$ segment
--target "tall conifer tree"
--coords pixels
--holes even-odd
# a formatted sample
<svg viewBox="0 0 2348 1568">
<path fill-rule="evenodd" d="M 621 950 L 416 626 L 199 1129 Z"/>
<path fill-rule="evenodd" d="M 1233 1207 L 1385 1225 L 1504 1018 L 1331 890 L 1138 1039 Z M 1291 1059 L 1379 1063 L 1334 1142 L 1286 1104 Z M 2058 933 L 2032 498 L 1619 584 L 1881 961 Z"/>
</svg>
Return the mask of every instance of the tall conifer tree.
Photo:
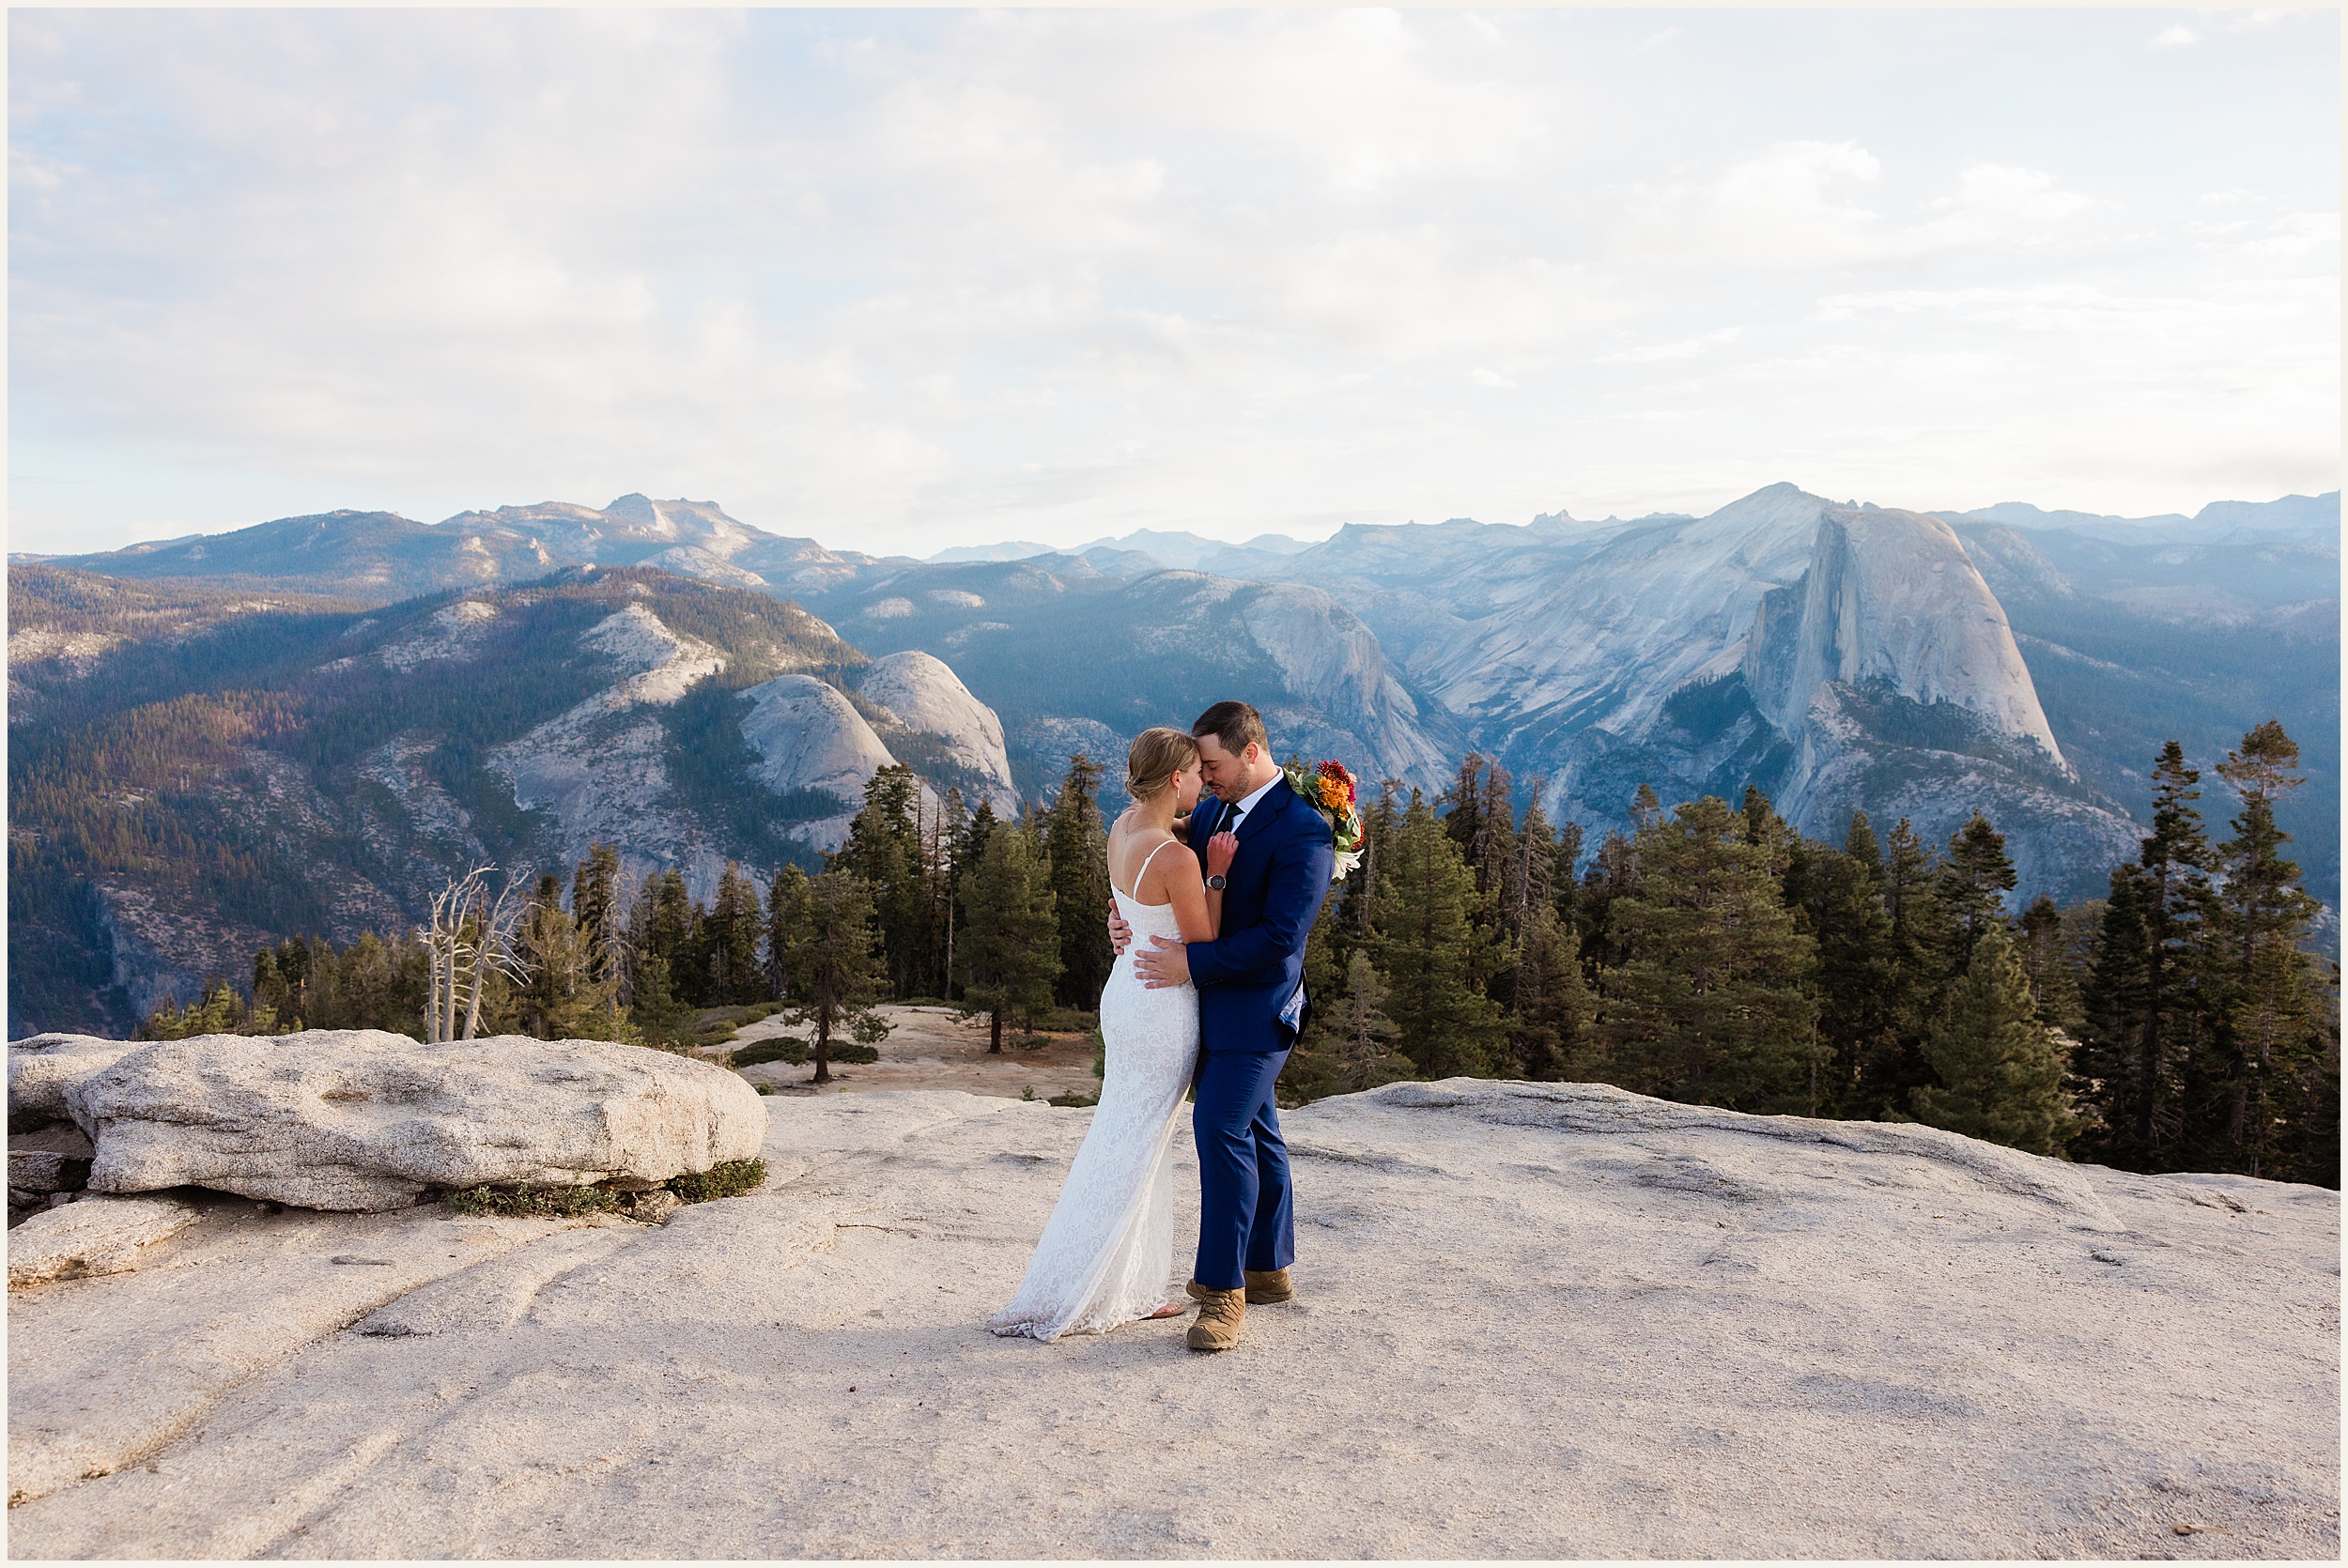
<svg viewBox="0 0 2348 1568">
<path fill-rule="evenodd" d="M 1481 902 L 1470 869 L 1451 836 L 1416 794 L 1395 830 L 1379 881 L 1376 924 L 1378 967 L 1392 989 L 1388 1013 L 1398 1028 L 1398 1046 L 1425 1077 L 1490 1076 L 1499 1068 L 1505 1044 L 1505 1026 L 1499 1008 L 1483 988 L 1499 961 L 1498 936 L 1475 924 L 1475 914 Z"/>
<path fill-rule="evenodd" d="M 2291 838 L 2276 823 L 2275 804 L 2301 782 L 2298 747 L 2278 721 L 2268 720 L 2250 730 L 2217 769 L 2242 803 L 2219 854 L 2224 879 L 2213 962 L 2222 967 L 2226 1014 L 2217 1072 L 2196 1075 L 2218 1080 L 2224 1121 L 2199 1140 L 2204 1149 L 2223 1157 L 2228 1168 L 2254 1176 L 2278 1174 L 2272 1158 L 2287 1110 L 2296 1112 L 2294 1135 L 2305 1141 L 2305 1121 L 2329 1114 L 2331 1162 L 2328 1172 L 2295 1178 L 2339 1181 L 2337 996 L 2323 1000 L 2316 961 L 2297 949 L 2321 905 L 2299 886 L 2299 868 L 2280 853 Z M 2328 1051 L 2329 1106 L 2308 1086 L 2325 1079 Z"/>
<path fill-rule="evenodd" d="M 1940 1084 L 1918 1087 L 1912 1099 L 1917 1118 L 1950 1130 L 2044 1155 L 2060 1154 L 2074 1124 L 2064 1090 L 2064 1060 L 2053 1035 L 2040 1021 L 2026 974 L 2002 926 L 1986 924 L 1963 976 L 1954 983 L 1929 1038 L 1927 1054 Z"/>
<path fill-rule="evenodd" d="M 1955 930 L 1949 933 L 1955 947 L 1944 965 L 1951 977 L 1963 971 L 1983 933 L 2004 923 L 2003 897 L 2016 886 L 2016 874 L 2005 849 L 2004 838 L 1978 809 L 1953 836 L 1936 878 L 1936 891 Z"/>
<path fill-rule="evenodd" d="M 1608 1029 L 1618 1068 L 1641 1092 L 1745 1110 L 1812 1112 L 1825 1084 L 1815 1007 L 1801 983 L 1815 961 L 1814 944 L 1796 929 L 1762 848 L 1743 842 L 1740 818 L 1718 798 L 1707 796 L 1644 827 L 1638 839 L 1640 890 L 1613 903 L 1612 918 L 1630 959 L 1607 978 Z"/>
<path fill-rule="evenodd" d="M 867 785 L 864 802 L 852 821 L 847 840 L 832 863 L 835 869 L 851 870 L 863 880 L 874 902 L 883 954 L 892 990 L 903 995 L 919 994 L 932 946 L 928 899 L 919 874 L 922 860 L 919 823 L 921 783 L 909 766 L 893 762 L 879 769 Z"/>
<path fill-rule="evenodd" d="M 875 1008 L 888 992 L 887 963 L 878 949 L 877 914 L 871 888 L 853 871 L 838 868 L 796 885 L 785 921 L 786 970 L 790 980 L 789 1021 L 811 1028 L 812 1084 L 829 1083 L 830 1042 L 839 1035 L 849 1034 L 859 1043 L 878 1045 L 890 1029 Z"/>
<path fill-rule="evenodd" d="M 1785 883 L 1787 902 L 1815 945 L 1815 994 L 1819 1007 L 1818 1033 L 1831 1056 L 1821 1105 L 1835 1115 L 1881 1120 L 1898 1109 L 1892 1090 L 1899 1076 L 1900 1035 L 1893 1005 L 1896 992 L 1896 959 L 1891 921 L 1878 896 L 1877 869 L 1858 856 L 1807 840 L 1798 840 L 1789 851 Z"/>
<path fill-rule="evenodd" d="M 1516 1075 L 1538 1081 L 1584 1080 L 1603 1076 L 1606 1059 L 1594 1029 L 1598 1007 L 1582 967 L 1577 934 L 1547 900 L 1533 903 L 1516 956 L 1508 1043 Z"/>
<path fill-rule="evenodd" d="M 1036 835 L 1021 824 L 991 824 L 977 862 L 962 881 L 963 924 L 956 955 L 963 967 L 963 1008 L 990 1015 L 990 1053 L 1001 1053 L 1006 1017 L 1030 1029 L 1035 1017 L 1051 1007 L 1061 950 L 1048 860 Z"/>
<path fill-rule="evenodd" d="M 1105 858 L 1105 828 L 1096 797 L 1104 769 L 1079 752 L 1073 756 L 1054 804 L 1045 814 L 1045 843 L 1050 862 L 1060 947 L 1060 968 L 1055 991 L 1061 1005 L 1089 1009 L 1097 1007 L 1115 958 L 1105 926 L 1111 907 Z"/>
</svg>

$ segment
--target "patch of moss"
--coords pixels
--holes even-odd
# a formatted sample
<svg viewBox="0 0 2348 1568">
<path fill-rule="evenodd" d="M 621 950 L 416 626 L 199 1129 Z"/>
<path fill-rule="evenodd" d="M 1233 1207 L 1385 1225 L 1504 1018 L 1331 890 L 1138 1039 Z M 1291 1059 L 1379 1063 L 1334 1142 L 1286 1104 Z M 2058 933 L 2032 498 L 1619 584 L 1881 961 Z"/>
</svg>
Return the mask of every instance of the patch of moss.
<svg viewBox="0 0 2348 1568">
<path fill-rule="evenodd" d="M 597 1212 L 630 1214 L 636 1196 L 599 1186 L 534 1188 L 527 1185 L 507 1188 L 486 1185 L 449 1192 L 446 1200 L 456 1211 L 470 1216 L 548 1218 L 569 1218 Z M 688 1204 L 738 1195 L 753 1190 L 765 1179 L 766 1170 L 762 1159 L 722 1162 L 704 1173 L 690 1173 L 670 1179 L 665 1188 Z"/>
<path fill-rule="evenodd" d="M 763 1160 L 754 1158 L 719 1163 L 706 1172 L 683 1175 L 673 1178 L 667 1184 L 670 1190 L 689 1204 L 740 1195 L 755 1189 L 766 1178 L 766 1168 Z"/>
<path fill-rule="evenodd" d="M 564 1218 L 597 1212 L 626 1212 L 623 1195 L 601 1187 L 561 1187 L 534 1188 L 526 1184 L 513 1188 L 481 1186 L 449 1192 L 446 1200 L 457 1212 L 471 1216 Z"/>
</svg>

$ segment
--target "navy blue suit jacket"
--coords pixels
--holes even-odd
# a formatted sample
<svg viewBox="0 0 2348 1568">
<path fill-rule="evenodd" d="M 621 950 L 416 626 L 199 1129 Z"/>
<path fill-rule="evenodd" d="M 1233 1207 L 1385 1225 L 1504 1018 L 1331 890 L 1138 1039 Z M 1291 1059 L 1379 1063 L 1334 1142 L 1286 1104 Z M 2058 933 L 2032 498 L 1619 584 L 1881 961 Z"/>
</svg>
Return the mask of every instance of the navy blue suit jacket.
<svg viewBox="0 0 2348 1568">
<path fill-rule="evenodd" d="M 1284 776 L 1276 780 L 1237 829 L 1241 848 L 1228 876 L 1217 939 L 1187 945 L 1189 972 L 1200 993 L 1201 1051 L 1265 1053 L 1289 1050 L 1305 1024 L 1307 1006 L 1303 981 L 1306 940 L 1331 885 L 1335 859 L 1331 827 L 1317 810 L 1301 801 Z M 1204 864 L 1205 846 L 1232 808 L 1215 799 L 1195 811 L 1187 839 Z"/>
</svg>

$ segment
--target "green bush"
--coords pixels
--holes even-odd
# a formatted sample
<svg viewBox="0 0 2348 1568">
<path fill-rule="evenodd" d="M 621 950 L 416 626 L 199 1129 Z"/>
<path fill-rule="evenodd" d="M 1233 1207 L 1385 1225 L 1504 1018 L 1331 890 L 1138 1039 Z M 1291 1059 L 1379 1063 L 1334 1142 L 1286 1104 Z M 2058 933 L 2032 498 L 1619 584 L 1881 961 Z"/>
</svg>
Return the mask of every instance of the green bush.
<svg viewBox="0 0 2348 1568">
<path fill-rule="evenodd" d="M 736 1068 L 779 1061 L 795 1066 L 805 1066 L 810 1059 L 809 1049 L 804 1042 L 785 1037 L 760 1041 L 734 1051 L 731 1058 L 732 1065 Z"/>
<path fill-rule="evenodd" d="M 812 1059 L 811 1048 L 806 1042 L 786 1037 L 754 1043 L 737 1050 L 731 1056 L 732 1067 L 739 1068 L 778 1061 L 793 1066 L 807 1066 Z M 830 1045 L 828 1058 L 834 1064 L 871 1064 L 880 1059 L 877 1048 L 836 1038 Z"/>
<path fill-rule="evenodd" d="M 720 1162 L 707 1172 L 683 1175 L 673 1178 L 666 1185 L 687 1203 L 699 1203 L 740 1195 L 753 1190 L 765 1179 L 766 1168 L 763 1160 L 755 1159 Z"/>
<path fill-rule="evenodd" d="M 1099 1102 L 1099 1095 L 1082 1095 L 1073 1091 L 1050 1097 L 1048 1102 L 1054 1106 L 1065 1108 L 1084 1108 L 1097 1106 Z"/>
</svg>

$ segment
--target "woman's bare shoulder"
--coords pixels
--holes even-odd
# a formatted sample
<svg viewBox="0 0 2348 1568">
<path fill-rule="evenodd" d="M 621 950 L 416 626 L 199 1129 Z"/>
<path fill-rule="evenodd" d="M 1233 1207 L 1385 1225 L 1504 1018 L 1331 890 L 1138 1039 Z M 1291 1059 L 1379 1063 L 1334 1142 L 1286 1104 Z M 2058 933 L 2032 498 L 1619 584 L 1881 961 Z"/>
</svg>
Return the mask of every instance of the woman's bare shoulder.
<svg viewBox="0 0 2348 1568">
<path fill-rule="evenodd" d="M 1197 855 L 1178 838 L 1169 837 L 1163 839 L 1150 851 L 1149 874 L 1162 875 L 1167 867 L 1186 867 L 1195 871 L 1198 864 Z"/>
</svg>

